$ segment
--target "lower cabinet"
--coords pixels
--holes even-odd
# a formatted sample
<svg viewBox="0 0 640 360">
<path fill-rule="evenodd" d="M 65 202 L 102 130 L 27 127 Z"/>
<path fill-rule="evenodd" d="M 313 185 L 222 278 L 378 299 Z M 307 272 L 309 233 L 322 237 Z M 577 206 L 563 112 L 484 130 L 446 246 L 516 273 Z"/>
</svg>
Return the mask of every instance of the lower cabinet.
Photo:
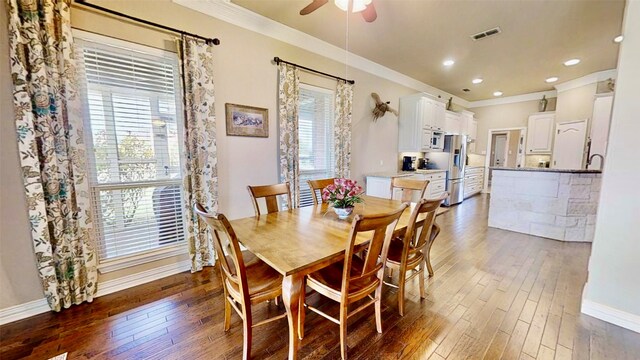
<svg viewBox="0 0 640 360">
<path fill-rule="evenodd" d="M 465 199 L 479 193 L 483 190 L 484 174 L 484 167 L 472 167 L 465 170 L 464 195 Z"/>
<path fill-rule="evenodd" d="M 430 182 L 425 193 L 424 198 L 430 199 L 439 197 L 446 189 L 446 171 L 437 171 L 439 172 L 421 173 L 417 173 L 409 176 L 410 179 L 423 180 L 429 180 Z M 391 198 L 391 177 L 366 176 L 366 195 L 384 198 Z M 401 199 L 401 190 L 395 189 L 393 199 Z M 417 193 L 411 201 L 416 202 L 419 200 Z"/>
</svg>

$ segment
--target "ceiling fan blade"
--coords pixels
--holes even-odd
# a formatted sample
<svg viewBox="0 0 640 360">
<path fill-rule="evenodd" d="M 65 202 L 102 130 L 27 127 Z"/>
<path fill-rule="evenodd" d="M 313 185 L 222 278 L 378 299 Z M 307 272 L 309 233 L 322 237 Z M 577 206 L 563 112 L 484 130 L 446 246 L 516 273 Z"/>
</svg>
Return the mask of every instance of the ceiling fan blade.
<svg viewBox="0 0 640 360">
<path fill-rule="evenodd" d="M 377 17 L 377 14 L 373 2 L 366 6 L 365 10 L 361 12 L 363 17 L 366 22 L 371 22 L 375 21 Z"/>
<path fill-rule="evenodd" d="M 313 2 L 308 5 L 300 11 L 300 15 L 306 15 L 316 10 L 327 3 L 328 3 L 328 0 L 313 0 Z"/>
</svg>

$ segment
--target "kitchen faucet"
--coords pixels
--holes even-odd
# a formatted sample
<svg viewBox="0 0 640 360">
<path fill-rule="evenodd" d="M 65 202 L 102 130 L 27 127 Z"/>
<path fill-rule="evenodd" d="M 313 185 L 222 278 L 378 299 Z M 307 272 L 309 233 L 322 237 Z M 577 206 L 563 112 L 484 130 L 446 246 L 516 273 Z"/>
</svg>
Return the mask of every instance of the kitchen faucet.
<svg viewBox="0 0 640 360">
<path fill-rule="evenodd" d="M 604 166 L 604 159 L 603 155 L 595 153 L 596 154 L 591 155 L 588 160 L 587 163 L 587 170 L 592 163 L 594 157 L 598 157 L 601 159 L 600 170 L 602 170 Z"/>
</svg>

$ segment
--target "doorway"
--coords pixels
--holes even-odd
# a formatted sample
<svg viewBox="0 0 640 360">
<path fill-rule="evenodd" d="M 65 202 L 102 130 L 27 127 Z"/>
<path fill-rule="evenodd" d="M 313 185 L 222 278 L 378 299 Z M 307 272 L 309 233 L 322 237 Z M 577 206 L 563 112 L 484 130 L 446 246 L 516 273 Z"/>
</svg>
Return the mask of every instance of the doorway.
<svg viewBox="0 0 640 360">
<path fill-rule="evenodd" d="M 490 165 L 492 167 L 505 167 L 507 162 L 508 152 L 507 145 L 509 142 L 509 133 L 500 133 L 492 135 L 492 145 Z"/>
<path fill-rule="evenodd" d="M 485 156 L 485 166 L 484 193 L 490 192 L 490 188 L 492 177 L 492 167 L 524 167 L 525 163 L 525 156 L 524 152 L 526 135 L 526 127 L 520 127 L 516 128 L 489 129 L 487 136 L 487 150 L 482 152 Z"/>
</svg>

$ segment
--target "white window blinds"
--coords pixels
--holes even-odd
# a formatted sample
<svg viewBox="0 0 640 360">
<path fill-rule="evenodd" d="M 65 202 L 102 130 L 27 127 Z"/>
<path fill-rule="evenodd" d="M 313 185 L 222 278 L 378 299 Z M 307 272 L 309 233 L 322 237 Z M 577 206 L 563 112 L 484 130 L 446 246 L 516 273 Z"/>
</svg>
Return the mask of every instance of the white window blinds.
<svg viewBox="0 0 640 360">
<path fill-rule="evenodd" d="M 308 206 L 314 203 L 306 180 L 329 178 L 334 177 L 334 136 L 333 132 L 334 116 L 334 95 L 333 91 L 304 84 L 300 85 L 299 107 L 299 150 L 300 172 L 300 206 Z"/>
<path fill-rule="evenodd" d="M 176 54 L 156 49 L 148 49 L 132 43 L 130 48 L 118 41 L 116 46 L 101 42 L 77 39 L 76 57 L 79 65 L 81 91 L 85 105 L 86 130 L 92 150 L 88 156 L 92 174 L 91 186 L 98 233 L 100 242 L 99 259 L 104 260 L 134 254 L 185 241 L 184 231 L 181 171 L 181 133 L 182 115 L 178 64 Z"/>
</svg>

